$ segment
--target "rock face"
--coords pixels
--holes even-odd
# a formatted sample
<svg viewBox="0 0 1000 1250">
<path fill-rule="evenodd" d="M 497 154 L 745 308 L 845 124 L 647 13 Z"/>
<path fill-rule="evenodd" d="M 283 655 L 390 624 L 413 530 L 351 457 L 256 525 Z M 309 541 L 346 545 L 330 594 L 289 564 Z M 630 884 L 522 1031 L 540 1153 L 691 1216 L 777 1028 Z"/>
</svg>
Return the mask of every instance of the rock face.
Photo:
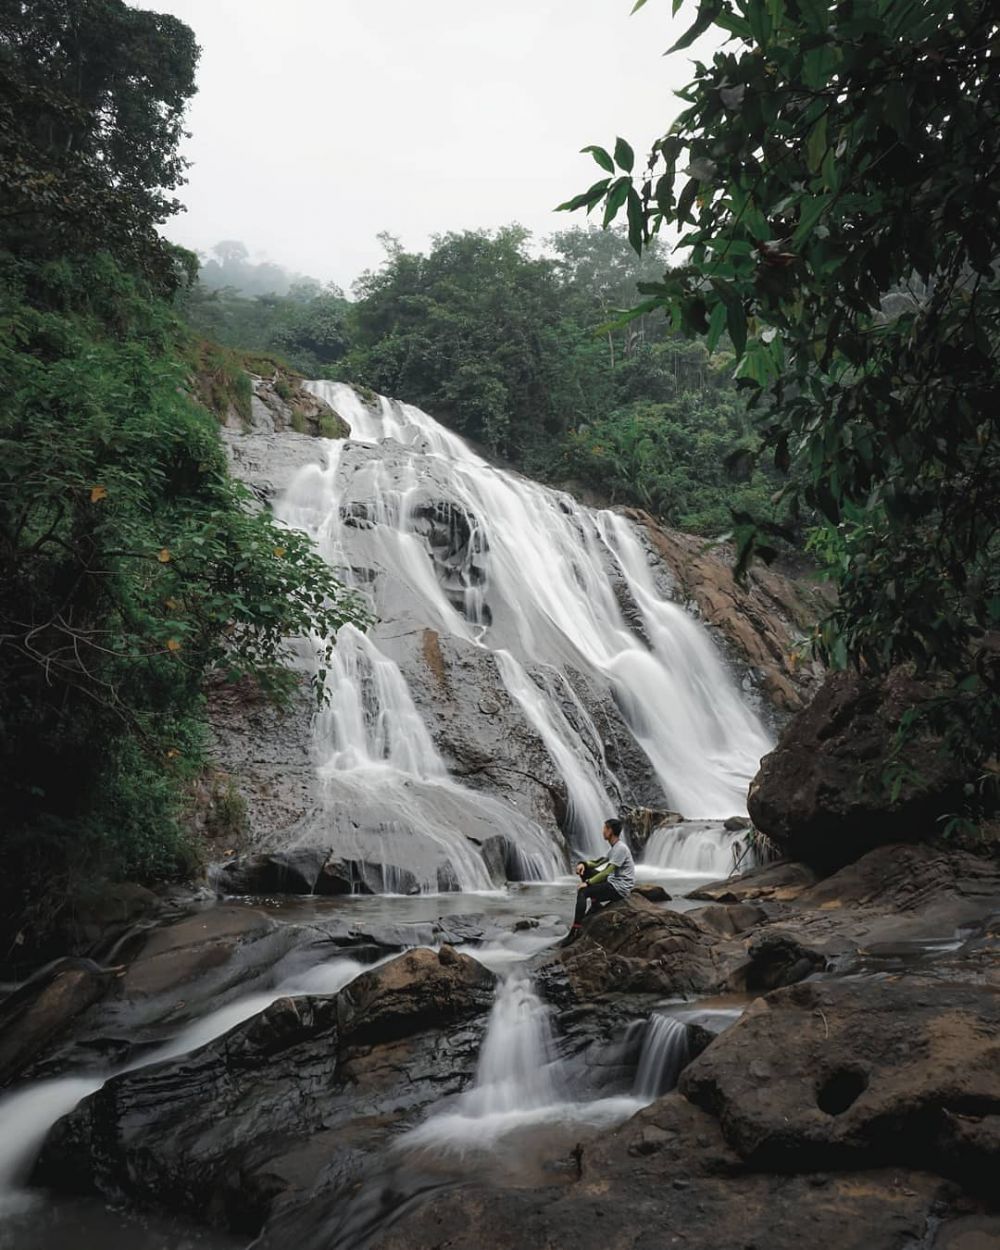
<svg viewBox="0 0 1000 1250">
<path fill-rule="evenodd" d="M 765 706 L 774 708 L 784 717 L 806 706 L 823 681 L 823 669 L 818 663 L 798 659 L 800 647 L 813 625 L 829 606 L 829 593 L 788 578 L 765 566 L 757 566 L 749 573 L 746 587 L 738 585 L 733 575 L 733 553 L 724 546 L 707 547 L 704 539 L 661 528 L 644 512 L 630 509 L 627 513 L 645 527 L 650 546 L 671 573 L 676 585 L 675 597 L 697 613 L 725 644 L 735 665 L 744 672 L 747 686 L 760 692 Z"/>
<path fill-rule="evenodd" d="M 937 817 L 959 805 L 963 779 L 941 754 L 938 742 L 921 737 L 904 748 L 905 773 L 895 801 L 886 775 L 893 739 L 903 714 L 926 696 L 926 691 L 899 670 L 880 683 L 850 672 L 831 674 L 812 703 L 788 725 L 775 750 L 764 758 L 749 791 L 748 808 L 756 827 L 793 858 L 827 871 L 852 861 L 872 847 L 891 841 L 923 839 L 937 830 Z"/>
</svg>

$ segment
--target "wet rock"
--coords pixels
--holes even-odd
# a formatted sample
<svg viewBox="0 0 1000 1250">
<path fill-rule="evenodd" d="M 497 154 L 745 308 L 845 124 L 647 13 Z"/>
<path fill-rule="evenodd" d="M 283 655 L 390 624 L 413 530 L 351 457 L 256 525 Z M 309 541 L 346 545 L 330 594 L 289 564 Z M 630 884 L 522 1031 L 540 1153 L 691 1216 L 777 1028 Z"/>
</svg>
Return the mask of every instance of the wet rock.
<svg viewBox="0 0 1000 1250">
<path fill-rule="evenodd" d="M 61 1037 L 78 1017 L 103 997 L 114 980 L 117 970 L 102 969 L 91 960 L 63 958 L 44 968 L 0 1002 L 0 1086 L 8 1084 L 46 1053 L 49 1047 Z"/>
<path fill-rule="evenodd" d="M 965 913 L 970 916 L 983 915 L 1000 896 L 1000 862 L 961 851 L 949 851 L 936 847 L 903 843 L 879 847 L 858 860 L 812 886 L 799 897 L 800 906 L 833 910 L 854 906 L 870 907 L 900 913 L 919 913 L 947 895 L 966 902 Z M 956 924 L 962 913 L 955 911 Z"/>
<path fill-rule="evenodd" d="M 719 1247 L 725 1250 L 800 1250 L 805 1242 L 838 1250 L 896 1250 L 904 1244 L 919 1244 L 932 1212 L 936 1220 L 949 1211 L 942 1201 L 947 1190 L 938 1179 L 911 1170 L 883 1169 L 831 1176 L 820 1190 L 807 1177 L 754 1174 L 723 1139 L 713 1118 L 671 1093 L 613 1132 L 602 1132 L 576 1149 L 576 1168 L 564 1170 L 561 1184 L 553 1183 L 554 1165 L 546 1188 L 503 1187 L 503 1176 L 491 1175 L 491 1184 L 428 1187 L 422 1201 L 413 1198 L 392 1222 L 385 1221 L 370 1243 L 370 1250 L 410 1250 L 414 1247 L 446 1247 L 450 1250 L 519 1250 L 523 1247 L 573 1246 L 585 1250 L 604 1250 L 609 1246 L 656 1250 L 666 1247 Z M 294 1244 L 302 1250 L 320 1250 L 319 1218 L 308 1233 L 310 1214 L 304 1209 Z"/>
<path fill-rule="evenodd" d="M 727 988 L 734 991 L 764 992 L 781 987 L 791 985 L 824 968 L 826 963 L 824 956 L 804 945 L 791 935 L 774 929 L 770 929 L 755 936 L 750 942 L 747 961 L 728 975 Z"/>
<path fill-rule="evenodd" d="M 607 904 L 603 909 L 585 919 L 582 938 L 558 954 L 574 993 L 583 1000 L 605 992 L 689 995 L 708 992 L 718 982 L 710 936 L 685 914 L 664 910 L 632 894 L 628 899 Z"/>
<path fill-rule="evenodd" d="M 730 832 L 740 832 L 751 828 L 751 822 L 745 817 L 739 816 L 735 816 L 726 819 L 724 822 L 724 828 Z"/>
<path fill-rule="evenodd" d="M 398 866 L 333 856 L 325 862 L 314 883 L 314 892 L 319 895 L 372 894 L 388 892 L 402 894 L 419 893 L 419 886 L 415 876 L 406 869 Z M 439 871 L 438 888 L 442 890 L 455 888 L 454 884 L 442 883 L 440 876 L 445 866 L 440 866 Z"/>
<path fill-rule="evenodd" d="M 747 931 L 767 918 L 767 913 L 763 908 L 746 903 L 711 905 L 688 913 L 691 919 L 722 936 L 732 936 Z"/>
<path fill-rule="evenodd" d="M 627 842 L 635 857 L 640 858 L 653 833 L 659 829 L 683 823 L 684 819 L 681 814 L 673 811 L 643 807 L 629 807 L 622 810 L 623 830 Z"/>
<path fill-rule="evenodd" d="M 671 897 L 662 886 L 654 884 L 640 884 L 635 887 L 634 894 L 642 898 L 651 903 L 662 903 L 670 901 Z"/>
<path fill-rule="evenodd" d="M 235 905 L 220 905 L 193 913 L 177 923 L 151 931 L 143 948 L 127 969 L 120 981 L 120 989 L 126 996 L 156 995 L 186 984 L 205 972 L 230 965 L 235 951 L 244 944 L 254 943 L 275 930 L 275 921 L 263 911 Z M 235 966 L 230 974 L 239 979 L 239 968 Z"/>
<path fill-rule="evenodd" d="M 437 953 L 422 949 L 407 952 L 389 963 L 360 976 L 340 993 L 341 1027 L 344 1040 L 355 1045 L 387 1041 L 432 1027 L 441 1027 L 489 1010 L 492 1004 L 496 977 L 480 963 L 446 945 Z"/>
<path fill-rule="evenodd" d="M 414 950 L 361 976 L 337 996 L 281 998 L 263 1012 L 191 1054 L 115 1077 L 55 1127 L 36 1166 L 35 1181 L 64 1192 L 98 1192 L 108 1197 L 183 1209 L 203 1220 L 254 1234 L 273 1207 L 321 1181 L 337 1186 L 355 1176 L 384 1145 L 388 1133 L 425 1112 L 429 1104 L 464 1088 L 474 1071 L 483 1017 L 493 1002 L 493 975 L 463 954 L 446 947 L 440 952 Z"/>
<path fill-rule="evenodd" d="M 317 703 L 304 676 L 284 708 L 275 708 L 263 696 L 255 684 L 247 680 L 235 683 L 211 682 L 206 693 L 206 710 L 211 733 L 211 756 L 226 785 L 244 801 L 242 828 L 212 831 L 216 851 L 211 858 L 224 861 L 236 851 L 286 845 L 295 840 L 298 830 L 318 805 L 315 762 L 313 758 L 312 723 Z M 203 809 L 196 809 L 196 824 L 203 822 Z M 316 443 L 305 439 L 315 454 Z"/>
<path fill-rule="evenodd" d="M 851 672 L 831 674 L 811 704 L 788 725 L 773 753 L 765 756 L 749 791 L 748 809 L 756 827 L 788 855 L 826 872 L 845 865 L 874 847 L 889 842 L 922 840 L 937 833 L 939 816 L 959 806 L 965 776 L 943 753 L 939 741 L 923 736 L 915 737 L 903 748 L 901 760 L 906 770 L 896 799 L 884 778 L 902 716 L 929 696 L 926 688 L 898 669 L 880 682 Z"/>
<path fill-rule="evenodd" d="M 805 865 L 793 862 L 783 861 L 751 869 L 746 873 L 699 887 L 688 894 L 688 898 L 728 904 L 737 903 L 752 899 L 772 899 L 778 901 L 789 901 L 796 898 L 815 883 L 817 879 L 816 873 Z"/>
<path fill-rule="evenodd" d="M 865 1166 L 907 1166 L 953 1177 L 969 1188 L 986 1193 L 995 1179 L 1000 1147 L 1000 997 L 988 987 L 912 978 L 903 980 L 811 981 L 780 990 L 757 1002 L 684 1071 L 679 1090 L 695 1104 L 717 1116 L 728 1144 L 753 1168 L 780 1171 L 820 1171 Z"/>
<path fill-rule="evenodd" d="M 224 895 L 313 894 L 328 857 L 328 851 L 318 847 L 306 847 L 233 858 L 216 868 L 213 880 L 217 890 Z M 330 888 L 327 893 L 347 892 Z"/>
</svg>

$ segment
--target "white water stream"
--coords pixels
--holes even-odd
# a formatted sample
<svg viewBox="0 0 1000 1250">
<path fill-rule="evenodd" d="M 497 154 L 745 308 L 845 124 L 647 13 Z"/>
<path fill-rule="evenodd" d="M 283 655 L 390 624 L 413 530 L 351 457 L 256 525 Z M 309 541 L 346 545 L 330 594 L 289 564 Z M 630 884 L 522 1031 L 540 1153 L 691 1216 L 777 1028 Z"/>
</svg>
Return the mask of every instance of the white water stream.
<svg viewBox="0 0 1000 1250">
<path fill-rule="evenodd" d="M 600 1127 L 619 1124 L 647 1104 L 655 1095 L 640 1093 L 595 1099 L 574 1098 L 565 1063 L 557 1057 L 549 1021 L 549 1009 L 541 1002 L 527 977 L 515 968 L 500 985 L 481 1048 L 474 1086 L 461 1095 L 451 1110 L 432 1114 L 425 1122 L 397 1139 L 399 1148 L 409 1150 L 427 1148 L 460 1156 L 491 1150 L 500 1139 L 519 1130 L 540 1126 L 579 1124 Z"/>
<path fill-rule="evenodd" d="M 744 811 L 747 785 L 769 743 L 766 731 L 742 698 L 704 628 L 655 589 L 649 555 L 632 523 L 614 513 L 586 508 L 564 494 L 489 465 L 457 436 L 414 407 L 381 398 L 370 406 L 346 385 L 318 381 L 308 385 L 352 425 L 352 439 L 317 443 L 318 462 L 301 469 L 276 510 L 283 521 L 310 534 L 345 581 L 369 596 L 381 622 L 367 638 L 349 627 L 341 631 L 328 681 L 330 703 L 316 723 L 316 755 L 324 790 L 325 818 L 302 839 L 324 838 L 340 854 L 382 864 L 387 890 L 403 883 L 402 864 L 419 889 L 489 889 L 493 883 L 478 847 L 495 834 L 512 842 L 533 878 L 551 879 L 565 870 L 562 850 L 526 813 L 450 779 L 398 663 L 406 638 L 429 628 L 489 653 L 509 696 L 541 739 L 567 790 L 569 811 L 562 825 L 574 848 L 599 851 L 601 823 L 627 798 L 606 762 L 601 737 L 571 680 L 572 672 L 613 700 L 650 763 L 669 806 L 690 818 L 723 818 Z M 620 603 L 625 599 L 643 637 L 626 620 Z M 669 854 L 650 861 L 674 868 Z"/>
<path fill-rule="evenodd" d="M 636 1097 L 649 1101 L 655 1099 L 675 1086 L 680 1072 L 687 1061 L 689 1053 L 687 1026 L 672 1016 L 655 1013 L 649 1019 L 644 1030 L 643 1044 L 637 1068 L 633 1091 Z"/>
</svg>

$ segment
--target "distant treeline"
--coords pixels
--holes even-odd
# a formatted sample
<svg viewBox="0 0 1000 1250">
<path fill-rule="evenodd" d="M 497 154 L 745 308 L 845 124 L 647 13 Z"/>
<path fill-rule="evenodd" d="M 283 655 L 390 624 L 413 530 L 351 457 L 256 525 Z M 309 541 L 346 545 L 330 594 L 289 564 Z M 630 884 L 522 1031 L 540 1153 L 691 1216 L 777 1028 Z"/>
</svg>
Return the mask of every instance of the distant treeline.
<svg viewBox="0 0 1000 1250">
<path fill-rule="evenodd" d="M 750 463 L 756 440 L 724 345 L 710 356 L 703 344 L 669 335 L 663 316 L 621 322 L 621 312 L 638 302 L 637 282 L 659 279 L 668 265 L 665 249 L 649 248 L 640 261 L 620 232 L 574 228 L 552 236 L 539 256 L 526 231 L 513 225 L 495 232 L 477 231 L 437 236 L 427 254 L 406 252 L 392 236 L 382 235 L 387 256 L 380 268 L 362 274 L 349 301 L 340 289 L 289 273 L 270 263 L 252 264 L 246 246 L 233 241 L 217 244 L 196 285 L 182 295 L 183 312 L 198 332 L 234 348 L 277 353 L 306 375 L 346 380 L 412 402 L 518 467 L 547 481 L 577 483 L 607 500 L 646 507 L 670 523 L 695 532 L 718 535 L 729 527 L 731 510 L 769 513 L 776 484 L 765 472 L 736 481 L 730 466 Z"/>
</svg>

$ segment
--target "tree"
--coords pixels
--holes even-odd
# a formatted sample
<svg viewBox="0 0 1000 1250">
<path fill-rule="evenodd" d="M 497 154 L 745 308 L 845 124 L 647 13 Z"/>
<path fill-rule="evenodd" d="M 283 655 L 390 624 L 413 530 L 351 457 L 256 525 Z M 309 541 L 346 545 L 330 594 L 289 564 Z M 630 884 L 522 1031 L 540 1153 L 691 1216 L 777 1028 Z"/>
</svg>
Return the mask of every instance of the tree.
<svg viewBox="0 0 1000 1250">
<path fill-rule="evenodd" d="M 563 415 L 553 407 L 542 342 L 546 330 L 559 324 L 559 290 L 551 262 L 531 258 L 526 249 L 528 234 L 516 225 L 495 232 L 473 231 L 437 236 L 428 256 L 406 253 L 387 237 L 387 260 L 379 270 L 362 275 L 355 287 L 357 299 L 350 322 L 355 350 L 345 360 L 342 371 L 382 391 L 427 407 L 456 429 L 504 453 L 559 430 Z"/>
<path fill-rule="evenodd" d="M 186 104 L 193 92 L 197 49 L 191 30 L 172 16 L 135 9 L 114 0 L 3 0 L 0 17 L 0 245 L 25 257 L 45 258 L 104 249 L 172 289 L 178 283 L 172 249 L 156 234 L 156 227 L 180 207 L 170 194 L 183 180 L 185 163 L 178 150 Z"/>
<path fill-rule="evenodd" d="M 38 940 L 82 880 L 122 874 L 148 879 L 177 872 L 187 850 L 181 823 L 186 791 L 204 764 L 203 683 L 240 677 L 278 700 L 297 680 L 286 665 L 288 636 L 312 633 L 331 640 L 340 623 L 366 616 L 304 536 L 278 526 L 228 474 L 215 416 L 190 398 L 191 338 L 166 297 L 192 275 L 192 258 L 155 235 L 184 167 L 176 152 L 185 101 L 193 89 L 195 46 L 190 31 L 172 18 L 131 9 L 119 0 L 0 4 L 0 178 L 10 194 L 0 209 L 0 657 L 0 952 Z"/>
<path fill-rule="evenodd" d="M 683 49 L 712 25 L 729 40 L 680 95 L 688 106 L 655 145 L 641 173 L 626 141 L 590 151 L 607 176 L 563 208 L 604 207 L 606 223 L 624 210 L 633 247 L 642 253 L 665 227 L 680 228 L 688 263 L 643 287 L 642 315 L 662 309 L 671 328 L 715 343 L 727 332 L 738 356 L 737 377 L 752 396 L 764 442 L 779 469 L 798 469 L 784 494 L 789 511 L 814 508 L 830 532 L 824 545 L 836 567 L 840 599 L 816 639 L 826 660 L 881 670 L 905 660 L 948 676 L 947 717 L 955 750 L 982 761 L 1000 739 L 1000 675 L 992 646 L 1000 620 L 1000 413 L 997 359 L 1000 342 L 1000 96 L 998 12 L 989 0 L 702 0 L 695 22 L 674 49 Z M 770 551 L 765 531 L 742 516 L 737 526 L 741 560 Z"/>
</svg>

